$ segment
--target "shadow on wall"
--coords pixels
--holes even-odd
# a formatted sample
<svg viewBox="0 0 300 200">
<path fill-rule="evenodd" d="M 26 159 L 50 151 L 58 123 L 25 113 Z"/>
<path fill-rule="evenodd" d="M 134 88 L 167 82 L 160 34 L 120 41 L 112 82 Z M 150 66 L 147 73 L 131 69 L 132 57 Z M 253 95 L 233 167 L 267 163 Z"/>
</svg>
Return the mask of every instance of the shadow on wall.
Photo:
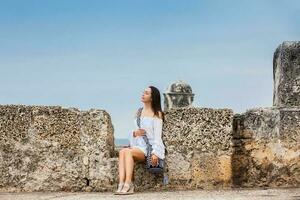
<svg viewBox="0 0 300 200">
<path fill-rule="evenodd" d="M 249 162 L 248 158 L 250 157 L 250 152 L 246 150 L 246 143 L 252 138 L 242 134 L 243 129 L 244 131 L 243 120 L 244 116 L 242 115 L 238 115 L 238 114 L 234 116 L 233 121 L 233 135 L 232 140 L 233 150 L 231 163 L 232 169 L 232 187 L 241 187 L 247 180 L 247 171 L 249 167 Z"/>
</svg>

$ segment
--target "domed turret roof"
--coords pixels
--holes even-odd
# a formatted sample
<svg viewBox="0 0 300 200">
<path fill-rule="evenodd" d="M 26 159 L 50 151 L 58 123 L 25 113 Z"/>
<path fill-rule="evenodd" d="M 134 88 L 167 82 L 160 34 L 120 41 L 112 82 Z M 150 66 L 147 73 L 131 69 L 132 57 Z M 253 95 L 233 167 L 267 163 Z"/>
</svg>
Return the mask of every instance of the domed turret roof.
<svg viewBox="0 0 300 200">
<path fill-rule="evenodd" d="M 192 94 L 192 89 L 190 85 L 181 80 L 180 80 L 178 81 L 177 81 L 173 83 L 167 88 L 166 93 L 170 93 L 183 94 Z"/>
</svg>

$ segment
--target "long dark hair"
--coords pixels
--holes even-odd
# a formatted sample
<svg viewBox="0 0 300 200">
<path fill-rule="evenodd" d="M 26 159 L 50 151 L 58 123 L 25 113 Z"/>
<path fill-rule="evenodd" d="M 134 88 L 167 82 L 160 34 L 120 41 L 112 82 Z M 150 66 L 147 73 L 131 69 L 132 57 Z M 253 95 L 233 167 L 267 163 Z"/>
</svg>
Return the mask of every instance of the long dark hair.
<svg viewBox="0 0 300 200">
<path fill-rule="evenodd" d="M 154 115 L 155 115 L 159 117 L 159 113 L 157 112 L 161 111 L 162 115 L 162 119 L 163 121 L 165 120 L 164 116 L 164 112 L 162 111 L 161 104 L 161 96 L 159 91 L 156 87 L 152 86 L 149 86 L 150 89 L 151 87 L 151 92 L 152 102 L 151 101 L 152 108 L 153 112 L 154 110 Z"/>
</svg>

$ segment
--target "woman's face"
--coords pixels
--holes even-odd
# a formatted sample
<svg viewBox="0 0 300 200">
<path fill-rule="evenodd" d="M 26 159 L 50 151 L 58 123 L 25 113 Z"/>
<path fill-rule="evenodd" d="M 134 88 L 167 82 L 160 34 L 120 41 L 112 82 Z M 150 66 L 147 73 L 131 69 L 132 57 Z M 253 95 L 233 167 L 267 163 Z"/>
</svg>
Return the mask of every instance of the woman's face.
<svg viewBox="0 0 300 200">
<path fill-rule="evenodd" d="M 145 103 L 150 102 L 152 101 L 151 94 L 151 88 L 147 87 L 149 88 L 146 88 L 143 92 L 141 99 L 141 101 Z"/>
</svg>

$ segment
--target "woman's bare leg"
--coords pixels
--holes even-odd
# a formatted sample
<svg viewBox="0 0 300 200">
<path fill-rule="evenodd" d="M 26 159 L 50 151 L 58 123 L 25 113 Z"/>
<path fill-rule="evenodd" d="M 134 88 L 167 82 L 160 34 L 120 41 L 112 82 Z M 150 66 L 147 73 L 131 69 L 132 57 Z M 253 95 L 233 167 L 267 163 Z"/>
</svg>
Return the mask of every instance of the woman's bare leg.
<svg viewBox="0 0 300 200">
<path fill-rule="evenodd" d="M 125 154 L 126 148 L 124 148 L 120 150 L 119 155 L 119 183 L 121 183 L 125 182 Z"/>
<path fill-rule="evenodd" d="M 134 166 L 134 161 L 145 161 L 145 156 L 144 154 L 140 149 L 132 147 L 132 148 L 126 150 L 125 153 L 125 173 L 126 175 L 125 182 L 128 183 L 132 181 L 132 178 Z"/>
</svg>

